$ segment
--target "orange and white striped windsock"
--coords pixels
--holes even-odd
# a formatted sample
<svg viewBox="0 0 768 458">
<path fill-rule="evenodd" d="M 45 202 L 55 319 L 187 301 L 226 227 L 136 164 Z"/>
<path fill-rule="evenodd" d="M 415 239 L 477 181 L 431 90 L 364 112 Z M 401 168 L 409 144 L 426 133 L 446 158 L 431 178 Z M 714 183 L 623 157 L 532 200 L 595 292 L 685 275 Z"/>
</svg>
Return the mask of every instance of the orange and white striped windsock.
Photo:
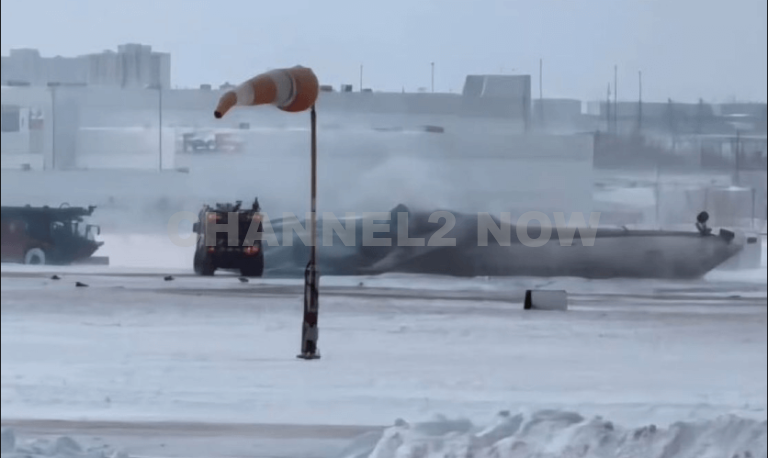
<svg viewBox="0 0 768 458">
<path fill-rule="evenodd" d="M 270 104 L 286 112 L 298 112 L 306 110 L 312 107 L 318 97 L 319 89 L 318 79 L 310 68 L 299 66 L 290 68 L 273 70 L 257 75 L 222 95 L 214 113 L 215 118 L 222 118 L 233 106 L 250 106 Z"/>
</svg>

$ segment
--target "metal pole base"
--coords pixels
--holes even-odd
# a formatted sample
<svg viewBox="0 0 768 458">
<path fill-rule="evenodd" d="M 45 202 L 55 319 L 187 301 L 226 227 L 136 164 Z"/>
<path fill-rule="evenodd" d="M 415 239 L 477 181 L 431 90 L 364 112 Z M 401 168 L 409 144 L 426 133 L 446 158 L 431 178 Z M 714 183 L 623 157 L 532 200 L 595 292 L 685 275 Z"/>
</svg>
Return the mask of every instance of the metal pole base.
<svg viewBox="0 0 768 458">
<path fill-rule="evenodd" d="M 301 354 L 297 355 L 297 358 L 307 360 L 313 360 L 320 359 L 320 355 L 318 354 Z"/>
<path fill-rule="evenodd" d="M 317 328 L 318 316 L 318 273 L 314 263 L 310 261 L 305 271 L 304 310 L 304 317 L 302 331 L 302 341 L 301 352 L 297 358 L 308 360 L 320 358 L 317 347 L 318 333 L 318 326 Z"/>
<path fill-rule="evenodd" d="M 310 259 L 305 271 L 304 314 L 302 333 L 302 340 L 301 353 L 296 357 L 307 360 L 320 358 L 317 351 L 318 329 L 318 273 L 316 267 L 317 252 L 316 203 L 316 112 L 313 104 L 311 112 L 311 233 L 312 241 Z"/>
</svg>

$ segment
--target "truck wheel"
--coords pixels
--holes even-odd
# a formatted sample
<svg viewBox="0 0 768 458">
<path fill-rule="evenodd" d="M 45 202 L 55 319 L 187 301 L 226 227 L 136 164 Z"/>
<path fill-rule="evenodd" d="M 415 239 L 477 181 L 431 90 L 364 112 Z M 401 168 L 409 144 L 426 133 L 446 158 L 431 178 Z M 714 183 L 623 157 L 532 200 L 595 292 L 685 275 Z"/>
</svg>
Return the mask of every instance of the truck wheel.
<svg viewBox="0 0 768 458">
<path fill-rule="evenodd" d="M 248 265 L 241 267 L 240 271 L 242 276 L 247 277 L 263 277 L 264 261 L 263 255 L 257 259 L 253 260 L 253 262 Z"/>
<path fill-rule="evenodd" d="M 213 265 L 213 264 L 209 262 L 205 262 L 202 267 L 201 271 L 201 275 L 206 276 L 210 276 L 214 275 L 216 269 Z"/>
<path fill-rule="evenodd" d="M 46 258 L 45 253 L 42 249 L 38 248 L 34 248 L 27 251 L 25 255 L 24 263 L 31 265 L 42 265 L 46 264 Z"/>
<path fill-rule="evenodd" d="M 209 276 L 214 275 L 216 268 L 205 253 L 203 253 L 198 250 L 194 258 L 194 270 L 196 274 L 205 276 Z"/>
</svg>

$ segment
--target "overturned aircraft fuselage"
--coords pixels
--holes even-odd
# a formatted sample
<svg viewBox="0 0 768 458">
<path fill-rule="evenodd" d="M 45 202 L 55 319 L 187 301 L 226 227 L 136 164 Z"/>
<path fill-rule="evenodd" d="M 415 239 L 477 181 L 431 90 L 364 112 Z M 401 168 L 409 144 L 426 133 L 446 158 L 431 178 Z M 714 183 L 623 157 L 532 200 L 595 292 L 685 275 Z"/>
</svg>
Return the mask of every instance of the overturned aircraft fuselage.
<svg viewBox="0 0 768 458">
<path fill-rule="evenodd" d="M 330 225 L 320 218 L 318 222 L 318 265 L 321 275 L 371 275 L 387 273 L 415 273 L 466 277 L 487 276 L 579 277 L 592 279 L 623 278 L 694 279 L 701 277 L 739 252 L 744 246 L 743 237 L 727 230 L 712 233 L 708 231 L 678 231 L 577 228 L 505 225 L 496 217 L 450 212 L 413 212 L 400 205 L 382 219 L 370 218 L 339 219 L 340 225 Z M 265 276 L 302 276 L 308 260 L 310 248 L 304 221 L 271 221 L 273 241 L 264 243 L 265 256 L 268 260 Z"/>
</svg>

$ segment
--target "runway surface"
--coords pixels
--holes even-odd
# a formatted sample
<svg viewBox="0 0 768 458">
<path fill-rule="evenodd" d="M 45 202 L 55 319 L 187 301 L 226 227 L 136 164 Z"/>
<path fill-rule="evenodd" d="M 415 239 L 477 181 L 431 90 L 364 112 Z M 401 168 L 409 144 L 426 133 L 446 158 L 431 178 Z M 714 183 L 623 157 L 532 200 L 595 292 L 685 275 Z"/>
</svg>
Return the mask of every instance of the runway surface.
<svg viewBox="0 0 768 458">
<path fill-rule="evenodd" d="M 629 427 L 713 418 L 727 413 L 764 421 L 766 414 L 766 380 L 767 304 L 765 283 L 712 280 L 685 282 L 585 281 L 574 279 L 459 279 L 413 276 L 323 278 L 321 282 L 320 361 L 298 361 L 303 290 L 299 281 L 252 279 L 244 284 L 235 274 L 201 278 L 184 271 L 98 268 L 36 268 L 2 265 L 2 421 L 24 438 L 69 435 L 84 444 L 106 443 L 138 457 L 338 457 L 344 447 L 359 435 L 376 434 L 399 418 L 417 422 L 440 414 L 483 422 L 500 410 L 567 409 L 589 416 L 600 415 Z M 533 312 L 521 310 L 526 287 L 563 288 L 569 292 L 569 312 Z"/>
</svg>

